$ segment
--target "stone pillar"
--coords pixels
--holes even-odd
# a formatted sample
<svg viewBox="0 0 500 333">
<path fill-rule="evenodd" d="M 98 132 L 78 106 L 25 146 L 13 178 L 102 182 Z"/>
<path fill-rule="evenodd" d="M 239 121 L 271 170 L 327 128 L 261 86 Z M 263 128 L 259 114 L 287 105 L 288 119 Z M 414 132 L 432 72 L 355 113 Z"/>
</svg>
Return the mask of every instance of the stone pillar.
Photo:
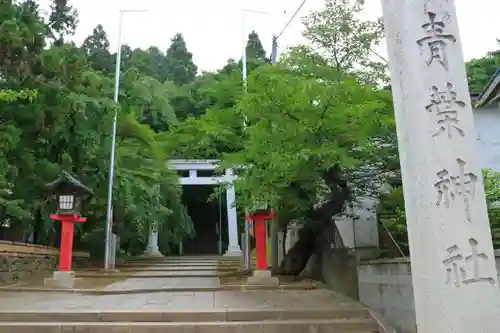
<svg viewBox="0 0 500 333">
<path fill-rule="evenodd" d="M 154 229 L 151 225 L 150 230 L 148 237 L 148 244 L 146 249 L 144 253 L 144 256 L 155 257 L 161 257 L 162 255 L 160 251 L 159 252 L 158 241 L 158 232 L 155 227 Z"/>
<path fill-rule="evenodd" d="M 117 236 L 115 233 L 111 233 L 111 242 L 110 261 L 110 267 L 111 269 L 115 269 L 116 265 L 116 261 L 117 243 Z"/>
<path fill-rule="evenodd" d="M 500 315 L 500 295 L 482 177 L 477 154 L 476 137 L 455 8 L 454 0 L 383 0 L 383 7 L 395 110 L 408 230 L 417 325 L 418 331 L 424 333 L 438 332 L 443 333 L 489 333 L 498 332 L 498 319 Z"/>
<path fill-rule="evenodd" d="M 271 233 L 269 241 L 270 241 L 271 250 L 271 254 L 270 263 L 274 270 L 278 265 L 279 259 L 279 226 L 278 222 L 279 223 L 277 219 L 274 219 L 270 221 L 271 225 Z"/>
<path fill-rule="evenodd" d="M 237 215 L 235 204 L 235 189 L 233 184 L 227 188 L 226 195 L 227 203 L 228 225 L 228 235 L 229 243 L 227 251 L 224 256 L 241 256 L 241 249 L 238 243 L 238 238 Z M 226 171 L 226 176 L 231 179 L 234 176 L 232 168 Z"/>
</svg>

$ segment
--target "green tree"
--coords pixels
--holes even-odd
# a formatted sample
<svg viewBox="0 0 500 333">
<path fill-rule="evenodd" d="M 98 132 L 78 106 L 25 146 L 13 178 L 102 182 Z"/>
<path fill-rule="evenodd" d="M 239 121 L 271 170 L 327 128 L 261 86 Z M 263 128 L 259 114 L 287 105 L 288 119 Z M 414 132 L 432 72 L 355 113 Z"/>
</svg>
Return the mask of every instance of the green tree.
<svg viewBox="0 0 500 333">
<path fill-rule="evenodd" d="M 225 164 L 251 166 L 240 171 L 241 177 L 237 182 L 241 207 L 250 207 L 257 202 L 267 202 L 279 212 L 282 228 L 292 220 L 301 220 L 304 224 L 299 241 L 288 253 L 284 261 L 284 272 L 299 274 L 316 248 L 317 241 L 331 224 L 333 216 L 342 212 L 346 203 L 355 197 L 377 188 L 387 168 L 380 156 L 394 157 L 392 146 L 384 148 L 384 144 L 392 140 L 393 127 L 390 98 L 386 92 L 374 90 L 373 86 L 359 84 L 355 78 L 341 75 L 333 68 L 322 68 L 321 81 L 311 75 L 302 75 L 285 67 L 263 67 L 250 77 L 248 93 L 243 96 L 237 109 L 248 118 L 246 142 L 242 150 L 226 156 Z"/>
<path fill-rule="evenodd" d="M 194 81 L 197 71 L 197 66 L 193 62 L 191 53 L 187 49 L 186 43 L 181 33 L 177 33 L 171 40 L 171 44 L 166 53 L 166 68 L 168 75 L 168 79 L 179 85 L 187 84 Z"/>
<path fill-rule="evenodd" d="M 145 50 L 138 48 L 135 49 L 128 54 L 127 45 L 122 50 L 122 56 L 125 56 L 123 64 L 123 69 L 127 70 L 133 67 L 139 70 L 144 75 L 152 77 L 161 82 L 168 80 L 168 74 L 166 66 L 166 59 L 164 54 L 156 47 L 151 47 Z"/>
<path fill-rule="evenodd" d="M 266 52 L 262 44 L 258 35 L 255 31 L 252 31 L 248 36 L 248 38 L 246 46 L 246 54 L 248 59 L 264 60 L 268 61 L 266 59 Z"/>
<path fill-rule="evenodd" d="M 62 44 L 64 41 L 64 37 L 73 35 L 75 33 L 76 27 L 78 23 L 78 19 L 76 10 L 68 4 L 68 0 L 51 0 L 51 6 L 50 4 L 51 11 L 49 19 L 47 25 L 50 38 L 57 44 Z"/>
<path fill-rule="evenodd" d="M 326 230 L 332 226 L 332 218 L 343 211 L 346 204 L 359 195 L 376 193 L 390 170 L 397 170 L 398 166 L 390 92 L 377 89 L 366 76 L 372 69 L 368 60 L 369 48 L 354 36 L 344 37 L 357 50 L 347 54 L 344 62 L 334 62 L 334 53 L 348 52 L 342 43 L 330 47 L 321 54 L 304 45 L 288 50 L 277 66 L 261 65 L 249 72 L 248 91 L 243 93 L 241 78 L 236 62 L 231 61 L 220 72 L 202 76 L 208 85 L 199 87 L 197 93 L 208 107 L 207 112 L 197 119 L 189 118 L 172 129 L 170 152 L 184 156 L 222 158 L 224 167 L 242 165 L 248 166 L 237 173 L 241 176 L 236 183 L 240 210 L 254 206 L 257 202 L 268 202 L 278 213 L 280 226 L 284 228 L 292 221 L 299 221 L 303 223 L 298 242 L 286 255 L 282 269 L 287 273 L 297 274 L 301 272 L 320 240 L 326 237 Z M 313 44 L 322 38 L 327 41 L 336 30 L 320 30 L 320 26 L 327 24 L 330 17 L 342 18 L 345 25 L 337 24 L 337 29 L 366 30 L 374 44 L 381 35 L 374 32 L 377 23 L 365 23 L 340 15 L 346 11 L 339 5 L 316 14 L 318 19 L 309 23 L 308 37 Z M 241 127 L 246 118 L 246 131 Z"/>
<path fill-rule="evenodd" d="M 169 82 L 162 83 L 152 77 L 143 75 L 137 68 L 131 68 L 122 74 L 122 85 L 124 92 L 120 97 L 124 107 L 132 107 L 138 120 L 148 125 L 153 129 L 157 131 L 163 131 L 168 129 L 170 124 L 175 124 L 177 120 L 173 107 L 171 106 L 170 99 L 175 94 L 176 88 Z"/>
<path fill-rule="evenodd" d="M 242 137 L 243 133 L 243 118 L 236 110 L 237 103 L 243 92 L 240 72 L 233 72 L 228 75 L 210 73 L 203 75 L 198 79 L 192 92 L 195 108 L 206 111 L 197 117 L 189 116 L 177 125 L 171 127 L 169 133 L 165 133 L 165 141 L 171 156 L 178 158 L 222 158 L 224 153 L 237 151 L 243 147 Z"/>
<path fill-rule="evenodd" d="M 487 170 L 483 170 L 483 175 L 485 190 L 487 204 L 488 210 L 488 215 L 492 231 L 493 242 L 496 249 L 500 249 L 500 173 L 494 171 L 490 169 L 485 169 Z"/>
<path fill-rule="evenodd" d="M 474 59 L 466 63 L 467 75 L 470 90 L 473 92 L 479 93 L 483 91 L 493 75 L 498 68 L 500 68 L 500 50 L 496 50 L 498 51 L 488 52 L 483 58 Z"/>
<path fill-rule="evenodd" d="M 0 4 L 0 45 L 2 45 L 2 51 L 0 54 L 0 85 L 4 88 L 8 88 L 21 82 L 28 76 L 32 75 L 34 59 L 45 47 L 45 33 L 46 29 L 44 23 L 39 16 L 37 4 L 33 1 L 26 1 L 16 5 L 13 1 L 2 1 Z"/>
<path fill-rule="evenodd" d="M 359 15 L 364 9 L 365 0 L 326 0 L 324 9 L 312 13 L 303 19 L 305 30 L 303 34 L 309 42 L 310 47 L 306 48 L 302 47 L 302 53 L 306 52 L 312 57 L 322 56 L 329 64 L 340 72 L 354 73 L 359 79 L 368 83 L 387 84 L 388 78 L 385 61 L 374 57 L 372 50 L 383 38 L 383 25 L 381 19 L 374 21 L 360 19 Z"/>
<path fill-rule="evenodd" d="M 94 70 L 101 71 L 107 73 L 112 73 L 113 71 L 114 60 L 111 57 L 109 50 L 110 44 L 108 39 L 107 34 L 101 24 L 98 24 L 93 30 L 92 34 L 85 39 L 81 47 L 86 54 L 87 58 L 91 65 Z"/>
<path fill-rule="evenodd" d="M 72 21 L 62 22 L 65 12 L 72 12 L 64 2 L 55 3 L 54 9 L 59 11 L 52 23 L 42 20 L 35 2 L 1 2 L 0 7 L 0 27 L 3 51 L 0 66 L 2 75 L 0 109 L 0 120 L 2 147 L 0 153 L 0 218 L 10 221 L 12 230 L 19 230 L 19 239 L 33 237 L 37 243 L 52 245 L 57 243 L 58 224 L 47 217 L 55 208 L 52 200 L 44 195 L 44 185 L 55 178 L 62 169 L 74 174 L 96 192 L 84 212 L 89 221 L 78 227 L 75 244 L 99 251 L 102 243 L 106 211 L 108 162 L 111 141 L 109 136 L 115 103 L 111 100 L 114 78 L 105 71 L 95 71 L 88 59 L 93 48 L 106 49 L 105 42 L 90 38 L 84 47 L 79 48 L 60 37 L 67 34 Z M 169 126 L 177 121 L 168 100 L 171 90 L 170 86 L 138 72 L 134 67 L 124 73 L 120 97 L 114 199 L 115 231 L 123 236 L 125 248 L 135 253 L 144 247 L 149 225 L 156 224 L 162 231 L 161 238 L 177 242 L 179 238 L 192 233 L 192 225 L 180 201 L 180 190 L 177 174 L 165 168 L 166 150 L 161 133 L 156 133 L 150 126 Z M 44 40 L 50 40 L 57 29 L 60 33 L 54 44 L 47 46 Z M 50 31 L 45 28 L 49 25 L 54 26 Z M 36 90 L 36 98 L 30 95 Z"/>
</svg>

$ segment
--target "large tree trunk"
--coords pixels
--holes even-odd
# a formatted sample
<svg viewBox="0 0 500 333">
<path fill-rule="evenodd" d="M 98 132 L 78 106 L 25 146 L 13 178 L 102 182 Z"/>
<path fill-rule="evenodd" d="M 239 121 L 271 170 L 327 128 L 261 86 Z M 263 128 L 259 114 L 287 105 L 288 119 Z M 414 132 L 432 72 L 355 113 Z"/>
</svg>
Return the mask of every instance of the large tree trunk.
<svg viewBox="0 0 500 333">
<path fill-rule="evenodd" d="M 317 209 L 311 208 L 305 218 L 306 222 L 303 227 L 299 230 L 299 239 L 295 244 L 287 253 L 280 268 L 280 274 L 298 275 L 303 271 L 319 243 L 319 239 L 323 235 L 325 230 L 334 222 L 333 217 L 342 211 L 350 193 L 346 182 L 341 173 L 340 167 L 336 166 L 326 171 L 323 176 L 324 181 L 331 191 L 331 195 L 328 201 L 323 205 Z"/>
<path fill-rule="evenodd" d="M 299 275 L 306 266 L 309 259 L 313 253 L 316 247 L 318 232 L 314 226 L 314 222 L 311 221 L 306 223 L 299 231 L 299 239 L 286 254 L 282 263 L 280 271 L 281 274 Z"/>
</svg>

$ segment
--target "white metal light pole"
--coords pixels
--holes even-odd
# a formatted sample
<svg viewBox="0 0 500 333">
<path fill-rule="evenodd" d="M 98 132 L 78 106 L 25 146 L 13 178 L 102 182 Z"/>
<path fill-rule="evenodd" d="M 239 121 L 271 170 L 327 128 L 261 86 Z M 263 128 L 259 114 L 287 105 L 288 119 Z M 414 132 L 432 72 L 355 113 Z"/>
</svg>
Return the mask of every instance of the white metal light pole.
<svg viewBox="0 0 500 333">
<path fill-rule="evenodd" d="M 112 141 L 110 154 L 110 158 L 108 186 L 107 211 L 105 245 L 105 271 L 110 270 L 110 252 L 112 225 L 112 209 L 113 211 L 112 202 L 113 187 L 114 173 L 115 155 L 116 145 L 116 134 L 118 111 L 119 107 L 118 103 L 120 78 L 121 60 L 122 43 L 121 43 L 123 19 L 123 14 L 131 12 L 146 12 L 150 10 L 135 10 L 119 10 L 119 20 L 117 44 L 117 50 L 115 72 L 114 97 L 115 107 L 112 128 Z"/>
<path fill-rule="evenodd" d="M 245 23 L 246 23 L 245 16 L 246 13 L 262 14 L 266 15 L 269 13 L 262 11 L 247 9 L 242 9 L 242 46 L 243 50 L 242 61 L 242 78 L 243 86 L 246 93 L 247 89 L 247 56 L 246 51 L 247 39 Z M 245 217 L 244 224 L 245 222 L 244 234 L 245 242 L 243 250 L 243 254 L 244 258 L 243 261 L 245 269 L 250 269 L 251 265 L 251 259 L 249 226 L 246 217 L 248 214 L 248 210 L 245 210 Z M 246 128 L 247 120 L 246 116 L 244 116 L 243 127 Z"/>
</svg>

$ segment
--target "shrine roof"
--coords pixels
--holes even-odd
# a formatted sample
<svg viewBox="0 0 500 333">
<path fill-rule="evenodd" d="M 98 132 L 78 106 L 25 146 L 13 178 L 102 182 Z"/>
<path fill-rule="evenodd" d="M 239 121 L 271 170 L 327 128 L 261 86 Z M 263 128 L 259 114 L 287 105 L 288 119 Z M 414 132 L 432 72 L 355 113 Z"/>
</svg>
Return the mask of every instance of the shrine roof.
<svg viewBox="0 0 500 333">
<path fill-rule="evenodd" d="M 475 107 L 478 108 L 482 107 L 487 106 L 493 103 L 500 103 L 500 68 L 498 68 L 491 78 L 478 98 Z"/>
<path fill-rule="evenodd" d="M 83 194 L 87 194 L 92 195 L 93 191 L 89 188 L 81 183 L 79 180 L 74 177 L 69 173 L 65 171 L 61 171 L 57 179 L 45 185 L 46 189 L 51 191 L 55 191 L 62 186 L 69 185 L 73 187 Z"/>
</svg>

